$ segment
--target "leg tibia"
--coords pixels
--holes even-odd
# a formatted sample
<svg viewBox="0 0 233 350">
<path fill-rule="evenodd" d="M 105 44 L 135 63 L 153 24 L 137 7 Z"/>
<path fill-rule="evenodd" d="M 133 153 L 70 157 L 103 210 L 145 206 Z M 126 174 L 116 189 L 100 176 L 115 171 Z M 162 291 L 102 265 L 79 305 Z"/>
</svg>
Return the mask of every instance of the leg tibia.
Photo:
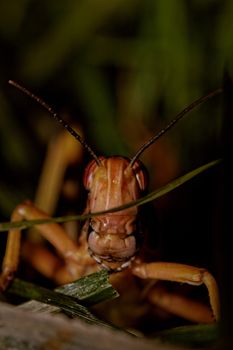
<svg viewBox="0 0 233 350">
<path fill-rule="evenodd" d="M 132 273 L 137 276 L 144 279 L 153 279 L 171 281 L 185 283 L 193 285 L 199 285 L 203 284 L 207 287 L 209 295 L 210 303 L 215 319 L 219 318 L 220 311 L 219 310 L 219 298 L 218 287 L 216 282 L 214 278 L 208 271 L 204 269 L 182 264 L 161 262 L 149 263 L 136 263 L 132 267 Z"/>
</svg>

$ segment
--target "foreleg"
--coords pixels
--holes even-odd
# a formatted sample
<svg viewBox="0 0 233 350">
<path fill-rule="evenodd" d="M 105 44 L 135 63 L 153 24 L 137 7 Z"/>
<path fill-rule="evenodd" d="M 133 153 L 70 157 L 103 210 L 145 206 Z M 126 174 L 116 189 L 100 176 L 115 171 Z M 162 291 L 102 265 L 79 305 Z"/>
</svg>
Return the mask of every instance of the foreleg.
<svg viewBox="0 0 233 350">
<path fill-rule="evenodd" d="M 215 319 L 219 319 L 220 312 L 219 297 L 218 287 L 215 278 L 205 269 L 182 264 L 161 262 L 145 263 L 135 262 L 132 267 L 132 273 L 137 276 L 144 279 L 152 279 L 170 281 L 185 283 L 198 286 L 204 284 L 208 291 L 211 308 Z M 188 299 L 183 301 L 183 306 L 189 308 L 190 314 L 192 314 L 193 310 L 194 304 L 188 304 Z M 161 300 L 161 304 L 163 303 L 168 306 L 171 301 L 171 295 L 167 295 L 167 299 Z M 157 295 L 156 297 L 156 292 L 154 292 L 154 302 L 159 300 Z M 153 291 L 152 289 L 150 296 L 151 301 L 153 301 Z M 181 302 L 181 299 L 178 300 Z"/>
<path fill-rule="evenodd" d="M 68 267 L 70 274 L 74 278 L 80 277 L 81 271 L 83 271 L 90 265 L 94 264 L 92 260 L 89 256 L 84 242 L 79 246 L 70 238 L 67 235 L 62 226 L 55 223 L 50 223 L 48 224 L 36 225 L 36 227 L 42 236 L 52 244 L 65 261 Z M 0 289 L 6 289 L 18 267 L 20 248 L 21 229 L 13 229 L 9 231 L 6 250 L 2 266 L 2 273 L 0 277 Z M 45 219 L 49 218 L 49 216 L 37 208 L 30 202 L 27 201 L 17 206 L 13 212 L 11 219 L 12 222 L 24 220 Z"/>
</svg>

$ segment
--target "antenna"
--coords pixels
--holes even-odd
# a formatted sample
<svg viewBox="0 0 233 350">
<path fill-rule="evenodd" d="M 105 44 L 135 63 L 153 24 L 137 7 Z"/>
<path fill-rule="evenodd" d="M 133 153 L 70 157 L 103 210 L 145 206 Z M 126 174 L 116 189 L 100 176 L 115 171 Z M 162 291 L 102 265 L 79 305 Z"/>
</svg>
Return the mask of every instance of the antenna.
<svg viewBox="0 0 233 350">
<path fill-rule="evenodd" d="M 59 114 L 54 111 L 45 101 L 22 86 L 18 83 L 12 80 L 9 80 L 8 83 L 24 93 L 25 94 L 38 103 L 49 112 L 51 116 L 63 126 L 75 139 L 79 141 L 81 145 L 85 148 L 95 161 L 99 167 L 100 165 L 101 167 L 101 162 L 97 156 L 91 148 L 79 134 L 59 116 Z"/>
<path fill-rule="evenodd" d="M 169 130 L 180 120 L 188 113 L 201 104 L 211 98 L 221 93 L 222 89 L 220 88 L 196 100 L 189 105 L 185 108 L 179 113 L 176 116 L 172 121 L 155 135 L 150 139 L 143 144 L 139 149 L 131 160 L 129 166 L 132 167 L 136 161 L 145 150 L 152 144 L 156 141 Z"/>
</svg>

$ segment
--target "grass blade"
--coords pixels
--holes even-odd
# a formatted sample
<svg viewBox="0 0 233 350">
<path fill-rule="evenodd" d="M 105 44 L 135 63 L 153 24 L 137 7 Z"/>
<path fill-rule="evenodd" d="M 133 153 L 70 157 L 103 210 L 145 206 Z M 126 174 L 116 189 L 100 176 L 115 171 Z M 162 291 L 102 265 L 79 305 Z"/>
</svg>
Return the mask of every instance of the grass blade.
<svg viewBox="0 0 233 350">
<path fill-rule="evenodd" d="M 219 329 L 217 323 L 214 324 L 209 324 L 195 325 L 178 327 L 160 332 L 155 335 L 160 339 L 160 340 L 186 346 L 204 347 L 213 345 L 217 341 Z"/>
<path fill-rule="evenodd" d="M 83 221 L 93 217 L 115 212 L 135 206 L 139 206 L 154 200 L 161 197 L 175 189 L 198 175 L 204 171 L 212 167 L 221 163 L 221 159 L 217 159 L 202 166 L 174 180 L 162 187 L 135 201 L 130 202 L 127 204 L 104 211 L 92 213 L 84 215 L 75 215 L 62 217 L 43 219 L 34 220 L 26 221 L 6 222 L 0 224 L 0 231 L 7 231 L 13 228 L 18 228 L 23 229 L 33 227 L 33 226 L 48 223 L 62 223 L 70 221 Z"/>
<path fill-rule="evenodd" d="M 100 272 L 89 275 L 74 282 L 60 287 L 53 291 L 19 279 L 15 279 L 7 290 L 6 294 L 17 295 L 28 299 L 32 299 L 44 303 L 55 306 L 62 310 L 64 313 L 73 318 L 78 317 L 90 323 L 109 325 L 95 317 L 86 307 L 86 305 L 93 305 L 102 301 L 111 299 L 117 297 L 118 295 L 117 291 L 109 284 L 107 271 L 100 271 Z"/>
<path fill-rule="evenodd" d="M 57 288 L 55 291 L 60 293 L 74 297 L 86 305 L 93 305 L 101 302 L 107 300 L 114 298 L 118 296 L 117 292 L 108 281 L 109 275 L 105 269 L 100 271 L 92 274 L 81 278 L 75 282 L 67 284 Z"/>
</svg>

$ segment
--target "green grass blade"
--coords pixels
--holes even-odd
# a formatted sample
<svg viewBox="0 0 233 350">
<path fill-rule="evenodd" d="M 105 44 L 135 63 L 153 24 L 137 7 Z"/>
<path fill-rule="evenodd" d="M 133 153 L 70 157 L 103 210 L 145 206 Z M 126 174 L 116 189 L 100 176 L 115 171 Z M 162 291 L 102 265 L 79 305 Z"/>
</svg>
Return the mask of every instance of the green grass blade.
<svg viewBox="0 0 233 350">
<path fill-rule="evenodd" d="M 171 182 L 155 191 L 152 192 L 136 201 L 135 200 L 135 204 L 139 206 L 140 205 L 147 203 L 161 197 L 175 189 L 208 169 L 216 165 L 221 163 L 221 159 L 220 159 L 213 161 L 206 164 L 182 176 L 172 181 Z"/>
<path fill-rule="evenodd" d="M 135 206 L 139 206 L 154 200 L 161 197 L 182 185 L 196 176 L 210 168 L 221 163 L 221 158 L 208 163 L 180 177 L 172 181 L 166 185 L 162 187 L 135 201 L 130 202 L 124 205 L 104 211 L 92 213 L 84 215 L 76 215 L 61 217 L 45 219 L 32 220 L 28 221 L 6 222 L 0 224 L 0 231 L 7 231 L 13 228 L 18 228 L 22 229 L 29 228 L 33 226 L 48 223 L 62 223 L 70 221 L 82 221 L 93 217 L 115 212 Z"/>
<path fill-rule="evenodd" d="M 218 326 L 215 322 L 215 324 L 206 324 L 198 325 L 184 326 L 171 329 L 160 332 L 155 335 L 162 341 L 173 343 L 179 345 L 195 347 L 204 347 L 213 345 L 217 341 L 219 332 Z"/>
<path fill-rule="evenodd" d="M 63 285 L 63 286 L 56 288 L 57 292 L 71 296 L 76 298 L 80 301 L 85 303 L 85 305 L 93 305 L 101 302 L 107 300 L 114 298 L 118 296 L 117 292 L 108 281 L 109 275 L 105 269 L 100 271 L 92 274 L 81 278 L 75 282 Z"/>
<path fill-rule="evenodd" d="M 31 299 L 60 308 L 64 313 L 73 318 L 78 317 L 90 323 L 101 324 L 107 325 L 94 316 L 86 307 L 86 305 L 93 305 L 97 303 L 117 297 L 118 295 L 117 291 L 109 284 L 107 271 L 100 271 L 100 272 L 89 275 L 74 282 L 58 288 L 54 291 L 48 289 L 19 279 L 14 279 L 6 293 L 20 296 L 27 299 Z"/>
</svg>

